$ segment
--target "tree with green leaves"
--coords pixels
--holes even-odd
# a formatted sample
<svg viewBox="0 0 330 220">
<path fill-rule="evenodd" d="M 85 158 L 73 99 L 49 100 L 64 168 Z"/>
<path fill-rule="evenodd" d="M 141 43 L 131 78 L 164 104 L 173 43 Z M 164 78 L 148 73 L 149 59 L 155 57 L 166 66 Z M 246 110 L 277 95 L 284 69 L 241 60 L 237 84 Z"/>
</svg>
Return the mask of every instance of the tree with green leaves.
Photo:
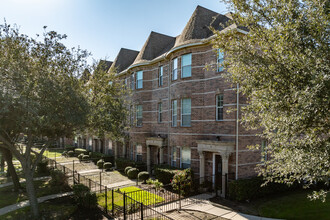
<svg viewBox="0 0 330 220">
<path fill-rule="evenodd" d="M 109 138 L 116 141 L 120 141 L 125 137 L 125 133 L 127 130 L 128 104 L 129 92 L 117 74 L 114 68 L 106 68 L 106 62 L 102 60 L 93 65 L 93 75 L 89 77 L 89 81 L 85 85 L 87 95 L 89 100 L 90 109 L 88 128 L 88 132 L 96 135 L 100 138 Z"/>
<path fill-rule="evenodd" d="M 329 62 L 330 58 L 329 43 L 329 1 L 325 0 L 230 0 L 226 1 L 232 11 L 233 22 L 222 32 L 214 31 L 216 35 L 213 45 L 225 54 L 225 60 L 223 65 L 231 82 L 239 84 L 240 90 L 248 99 L 248 105 L 242 109 L 242 122 L 248 129 L 258 129 L 260 136 L 269 141 L 265 152 L 268 156 L 268 160 L 260 164 L 257 168 L 260 174 L 265 177 L 266 183 L 270 181 L 291 184 L 297 181 L 308 188 L 317 182 L 329 187 L 330 167 L 330 146 L 329 137 L 330 123 L 329 119 L 330 95 L 330 87 Z M 313 199 L 319 198 L 325 199 L 328 190 L 317 190 L 309 197 Z"/>
<path fill-rule="evenodd" d="M 48 146 L 60 137 L 68 136 L 72 135 L 74 131 L 84 125 L 87 120 L 88 108 L 88 102 L 82 91 L 78 78 L 85 68 L 85 59 L 88 53 L 79 49 L 68 49 L 61 41 L 67 37 L 52 31 L 46 32 L 40 37 L 32 38 L 19 33 L 18 29 L 7 24 L 0 25 L 0 139 L 1 147 L 7 149 L 20 161 L 26 181 L 26 189 L 34 217 L 38 217 L 39 211 L 33 179 L 37 164 L 41 159 L 43 153 Z M 40 154 L 37 154 L 35 159 L 32 155 L 35 142 L 43 142 Z M 24 144 L 20 144 L 24 136 L 25 141 Z"/>
</svg>

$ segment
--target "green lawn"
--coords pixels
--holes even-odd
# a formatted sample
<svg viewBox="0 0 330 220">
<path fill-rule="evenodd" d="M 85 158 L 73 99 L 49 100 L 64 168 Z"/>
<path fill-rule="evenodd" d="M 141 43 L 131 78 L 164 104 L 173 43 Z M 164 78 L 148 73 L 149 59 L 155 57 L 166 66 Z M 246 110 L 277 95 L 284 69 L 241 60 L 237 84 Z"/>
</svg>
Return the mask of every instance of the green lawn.
<svg viewBox="0 0 330 220">
<path fill-rule="evenodd" d="M 130 197 L 139 202 L 141 202 L 145 205 L 149 205 L 158 203 L 163 201 L 165 200 L 161 197 L 143 190 L 139 188 L 132 186 L 130 187 L 126 187 L 119 190 L 122 192 L 127 192 L 125 193 L 134 192 L 136 193 L 132 193 L 128 194 Z M 119 206 L 123 207 L 123 196 L 121 193 L 114 191 L 114 203 Z M 105 197 L 104 193 L 99 193 L 101 194 L 97 194 L 99 206 L 105 207 Z M 108 194 L 108 210 L 111 210 L 112 206 L 111 201 L 111 191 L 108 191 L 107 196 Z M 133 203 L 132 202 L 132 200 L 128 199 L 127 204 Z"/>
<path fill-rule="evenodd" d="M 20 193 L 11 191 L 13 190 L 13 186 L 7 186 L 9 187 L 0 188 L 0 208 L 13 204 L 26 200 L 28 200 L 27 193 L 25 192 Z M 52 186 L 49 184 L 49 180 L 39 180 L 34 182 L 37 194 L 37 197 L 40 197 L 48 195 L 55 194 L 67 191 L 67 189 L 63 189 L 62 187 L 58 186 Z M 23 183 L 21 187 L 25 187 L 25 183 Z"/>
<path fill-rule="evenodd" d="M 325 204 L 320 201 L 309 201 L 306 195 L 312 191 L 300 191 L 298 192 L 294 192 L 287 195 L 283 195 L 283 196 L 266 201 L 258 207 L 259 214 L 262 216 L 267 217 L 285 219 L 315 219 L 330 220 L 330 196 L 328 195 Z"/>
<path fill-rule="evenodd" d="M 46 149 L 43 155 L 49 158 L 55 158 L 55 156 L 57 157 L 61 157 L 64 150 L 65 149 L 48 149 L 47 151 Z"/>
</svg>

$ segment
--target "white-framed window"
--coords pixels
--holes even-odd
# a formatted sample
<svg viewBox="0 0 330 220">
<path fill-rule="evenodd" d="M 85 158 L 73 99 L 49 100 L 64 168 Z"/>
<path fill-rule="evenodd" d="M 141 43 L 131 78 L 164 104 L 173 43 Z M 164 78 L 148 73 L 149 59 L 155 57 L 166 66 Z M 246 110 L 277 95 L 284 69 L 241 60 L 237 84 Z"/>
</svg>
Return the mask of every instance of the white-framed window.
<svg viewBox="0 0 330 220">
<path fill-rule="evenodd" d="M 217 95 L 216 98 L 216 120 L 219 121 L 223 120 L 223 95 Z"/>
<path fill-rule="evenodd" d="M 177 80 L 177 76 L 178 64 L 178 58 L 176 58 L 172 60 L 172 80 Z"/>
<path fill-rule="evenodd" d="M 136 148 L 136 161 L 142 161 L 142 145 L 137 145 Z"/>
<path fill-rule="evenodd" d="M 134 90 L 135 87 L 134 82 L 134 75 L 133 73 L 130 77 L 130 84 L 131 82 L 130 86 L 131 90 Z"/>
<path fill-rule="evenodd" d="M 177 164 L 176 160 L 177 162 L 177 147 L 172 147 L 171 160 L 171 166 L 175 167 L 177 166 L 176 162 Z"/>
<path fill-rule="evenodd" d="M 191 52 L 190 54 L 186 54 L 182 56 L 181 61 L 181 78 L 191 77 L 191 71 L 192 57 Z"/>
<path fill-rule="evenodd" d="M 262 161 L 267 161 L 267 141 L 265 140 L 264 139 L 261 143 L 261 151 L 262 159 L 261 157 Z"/>
<path fill-rule="evenodd" d="M 158 103 L 158 123 L 161 123 L 162 121 L 162 103 Z"/>
<path fill-rule="evenodd" d="M 140 71 L 136 72 L 136 89 L 142 89 L 143 87 L 143 71 Z"/>
<path fill-rule="evenodd" d="M 107 142 L 108 147 L 107 145 L 108 150 L 108 154 L 111 155 L 113 155 L 113 147 L 112 142 L 113 141 L 109 140 Z"/>
<path fill-rule="evenodd" d="M 190 168 L 191 162 L 191 149 L 188 147 L 182 147 L 181 150 L 181 168 L 187 169 L 185 168 Z"/>
<path fill-rule="evenodd" d="M 190 98 L 186 98 L 181 100 L 181 126 L 183 127 L 187 127 L 191 126 L 191 100 Z"/>
<path fill-rule="evenodd" d="M 133 126 L 134 122 L 134 109 L 133 105 L 130 105 L 130 113 L 129 111 L 130 115 L 130 125 Z"/>
<path fill-rule="evenodd" d="M 92 148 L 93 142 L 92 137 L 89 137 L 88 142 L 88 147 L 90 151 Z"/>
<path fill-rule="evenodd" d="M 217 54 L 217 71 L 220 72 L 224 70 L 222 69 L 224 69 L 222 65 L 223 65 L 224 59 L 224 53 L 218 49 Z"/>
<path fill-rule="evenodd" d="M 142 127 L 142 114 L 143 108 L 142 110 L 142 105 L 137 105 L 136 108 L 136 126 L 138 127 Z"/>
<path fill-rule="evenodd" d="M 163 66 L 160 66 L 159 69 L 159 76 L 158 80 L 159 82 L 159 86 L 163 86 Z"/>
<path fill-rule="evenodd" d="M 172 100 L 172 127 L 177 127 L 177 100 Z"/>
</svg>

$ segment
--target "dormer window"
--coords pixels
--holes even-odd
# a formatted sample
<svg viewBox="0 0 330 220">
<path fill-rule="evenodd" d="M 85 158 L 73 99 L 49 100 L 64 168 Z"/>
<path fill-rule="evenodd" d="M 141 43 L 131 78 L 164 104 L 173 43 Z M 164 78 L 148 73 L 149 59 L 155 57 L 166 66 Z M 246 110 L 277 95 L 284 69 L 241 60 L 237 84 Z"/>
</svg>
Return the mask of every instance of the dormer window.
<svg viewBox="0 0 330 220">
<path fill-rule="evenodd" d="M 185 54 L 187 55 L 183 55 L 181 61 L 182 59 L 181 78 L 191 77 L 191 71 L 192 55 L 190 54 Z"/>
</svg>

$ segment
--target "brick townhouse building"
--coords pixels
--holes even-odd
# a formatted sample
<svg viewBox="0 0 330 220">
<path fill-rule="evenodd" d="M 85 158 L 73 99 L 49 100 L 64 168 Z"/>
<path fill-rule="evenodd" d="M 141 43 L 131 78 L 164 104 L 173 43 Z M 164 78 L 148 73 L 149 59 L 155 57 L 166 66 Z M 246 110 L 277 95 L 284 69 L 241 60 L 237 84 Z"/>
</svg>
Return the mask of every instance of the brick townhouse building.
<svg viewBox="0 0 330 220">
<path fill-rule="evenodd" d="M 250 131 L 246 131 L 240 124 L 238 120 L 241 115 L 240 108 L 245 105 L 246 99 L 237 90 L 237 85 L 230 84 L 223 77 L 225 70 L 219 65 L 225 57 L 212 47 L 213 34 L 209 27 L 222 31 L 235 27 L 239 33 L 246 34 L 245 30 L 233 24 L 228 27 L 227 23 L 231 18 L 230 14 L 222 15 L 205 8 L 198 6 L 180 35 L 174 37 L 154 32 L 151 32 L 142 49 L 137 51 L 122 48 L 111 66 L 116 68 L 118 75 L 126 85 L 132 90 L 131 103 L 131 127 L 128 134 L 129 138 L 119 143 L 106 140 L 102 149 L 109 149 L 117 157 L 124 157 L 147 162 L 149 172 L 154 164 L 168 164 L 176 167 L 185 168 L 190 167 L 198 177 L 202 177 L 214 175 L 231 173 L 233 179 L 245 178 L 256 175 L 254 168 L 261 160 L 260 151 L 246 149 L 249 144 L 262 144 L 262 140 Z M 93 149 L 98 150 L 101 143 L 96 140 Z M 91 138 L 88 142 L 92 144 Z"/>
</svg>

